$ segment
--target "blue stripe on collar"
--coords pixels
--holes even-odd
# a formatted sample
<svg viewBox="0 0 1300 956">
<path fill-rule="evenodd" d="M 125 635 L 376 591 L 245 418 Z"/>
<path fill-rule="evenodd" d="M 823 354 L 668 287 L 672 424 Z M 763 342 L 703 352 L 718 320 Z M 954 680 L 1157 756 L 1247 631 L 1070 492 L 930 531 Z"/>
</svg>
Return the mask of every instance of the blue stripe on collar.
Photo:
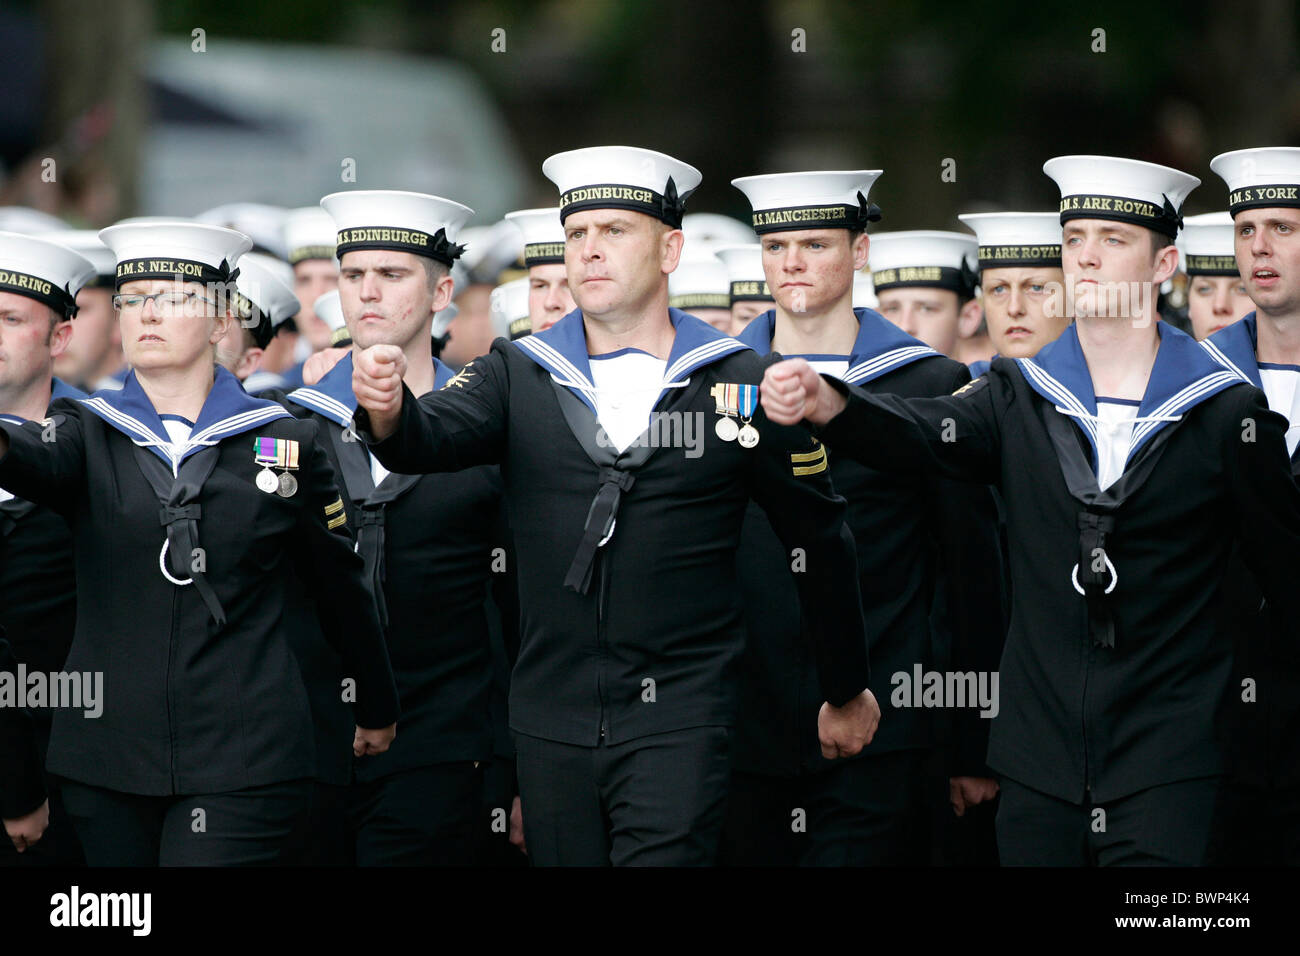
<svg viewBox="0 0 1300 956">
<path fill-rule="evenodd" d="M 25 420 L 19 417 L 5 414 L 0 414 L 0 420 L 16 425 L 20 425 L 24 424 Z"/>
<path fill-rule="evenodd" d="M 1127 456 L 1128 460 L 1160 430 L 1215 394 L 1244 380 L 1240 375 L 1221 366 L 1189 336 L 1160 320 L 1156 328 L 1160 340 L 1155 361 L 1136 417 Z M 1096 397 L 1075 324 L 1070 324 L 1058 339 L 1044 347 L 1035 357 L 1016 360 L 1029 385 L 1044 398 L 1065 411 L 1083 431 L 1091 446 L 1094 472 L 1098 463 L 1097 414 Z"/>
<path fill-rule="evenodd" d="M 571 390 L 596 414 L 596 387 L 591 376 L 583 316 L 580 309 L 575 309 L 547 330 L 515 340 L 511 344 L 522 349 L 527 356 L 548 371 L 557 382 Z M 676 332 L 666 365 L 663 387 L 655 403 L 656 407 L 670 386 L 679 388 L 683 377 L 732 353 L 746 349 L 748 345 L 722 333 L 696 317 L 671 307 L 667 312 Z"/>
<path fill-rule="evenodd" d="M 1257 387 L 1263 389 L 1257 361 L 1257 314 L 1253 311 L 1244 317 L 1220 330 L 1201 342 L 1201 346 L 1220 364 L 1245 378 Z"/>
<path fill-rule="evenodd" d="M 205 401 L 189 438 L 175 459 L 169 454 L 172 445 L 166 429 L 133 371 L 126 378 L 122 389 L 101 391 L 79 401 L 86 408 L 137 444 L 148 448 L 175 470 L 185 458 L 204 447 L 216 444 L 225 438 L 248 431 L 265 422 L 293 416 L 276 403 L 250 397 L 233 374 L 218 364 L 215 368 L 214 384 Z"/>
<path fill-rule="evenodd" d="M 319 382 L 311 386 L 304 386 L 287 393 L 286 400 L 316 412 L 346 429 L 352 422 L 356 407 L 356 400 L 352 388 L 353 356 L 351 350 L 326 373 Z"/>
<path fill-rule="evenodd" d="M 69 385 L 56 377 L 52 379 L 51 397 L 51 401 L 62 398 L 79 399 L 87 397 L 87 394 L 81 390 Z"/>
<path fill-rule="evenodd" d="M 844 381 L 854 384 L 865 384 L 893 370 L 924 358 L 939 355 L 936 351 L 903 331 L 874 310 L 865 308 L 854 308 L 854 313 L 860 325 L 851 355 L 841 357 L 850 365 L 843 376 Z M 775 330 L 775 310 L 769 310 L 752 319 L 738 338 L 761 355 L 769 354 Z"/>
<path fill-rule="evenodd" d="M 286 400 L 314 411 L 347 429 L 352 423 L 357 405 L 352 386 L 353 366 L 353 354 L 350 350 L 316 385 L 300 387 L 287 394 Z M 455 375 L 453 370 L 435 356 L 433 389 L 437 390 Z"/>
</svg>

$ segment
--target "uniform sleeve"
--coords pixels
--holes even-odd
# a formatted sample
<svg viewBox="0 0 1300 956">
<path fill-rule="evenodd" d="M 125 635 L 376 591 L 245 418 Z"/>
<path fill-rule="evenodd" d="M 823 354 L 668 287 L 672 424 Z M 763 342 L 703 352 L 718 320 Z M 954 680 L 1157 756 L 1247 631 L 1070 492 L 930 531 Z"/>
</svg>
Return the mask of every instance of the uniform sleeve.
<svg viewBox="0 0 1300 956">
<path fill-rule="evenodd" d="M 950 669 L 961 672 L 992 673 L 998 670 L 1008 622 L 1008 586 L 1005 577 L 997 505 L 991 488 L 943 478 L 931 478 L 933 527 L 939 551 L 940 623 L 951 637 Z M 947 773 L 951 776 L 992 776 L 985 763 L 990 719 L 981 717 L 977 708 L 961 708 L 954 713 Z M 947 391 L 962 389 L 969 380 L 969 372 L 963 365 Z"/>
<path fill-rule="evenodd" d="M 355 416 L 355 430 L 386 469 L 401 474 L 421 474 L 456 471 L 475 465 L 500 463 L 505 445 L 508 381 L 503 355 L 495 348 L 490 353 L 469 363 L 440 389 L 427 393 L 417 400 L 404 383 L 401 412 L 395 432 L 382 442 L 374 442 L 365 408 L 358 407 Z"/>
<path fill-rule="evenodd" d="M 790 556 L 791 570 L 799 592 L 804 623 L 812 648 L 822 696 L 833 705 L 842 706 L 868 686 L 870 678 L 864 618 L 862 614 L 855 541 L 845 521 L 847 503 L 832 490 L 826 447 L 801 427 L 784 427 L 765 420 L 760 409 L 755 416 L 761 437 L 748 473 L 750 495 L 763 509 Z"/>
<path fill-rule="evenodd" d="M 84 448 L 79 410 L 73 402 L 61 399 L 51 406 L 49 418 L 43 422 L 30 421 L 19 425 L 0 420 L 0 483 L 0 487 L 18 497 L 63 512 L 75 498 L 84 481 Z"/>
<path fill-rule="evenodd" d="M 46 798 L 32 720 L 26 711 L 10 707 L 0 707 L 0 819 L 14 819 L 24 816 L 40 807 Z M 0 636 L 0 674 L 8 675 L 9 680 L 16 680 L 16 662 L 8 642 Z"/>
<path fill-rule="evenodd" d="M 1300 497 L 1300 489 L 1291 473 L 1285 442 L 1286 419 L 1269 410 L 1262 390 L 1241 388 L 1242 398 L 1225 437 L 1224 458 L 1236 509 L 1236 520 L 1243 558 L 1256 577 L 1272 614 L 1286 623 L 1300 620 Z"/>
<path fill-rule="evenodd" d="M 990 376 L 984 375 L 960 389 L 952 396 L 929 398 L 904 398 L 882 394 L 872 394 L 824 375 L 824 379 L 847 399 L 847 407 L 827 425 L 812 429 L 836 454 L 843 454 L 870 467 L 887 472 L 935 474 L 952 479 L 979 484 L 997 484 L 1000 476 L 1000 435 Z"/>
<path fill-rule="evenodd" d="M 313 439 L 310 451 L 309 501 L 305 502 L 296 541 L 296 559 L 302 576 L 315 596 L 322 633 L 341 657 L 344 677 L 355 678 L 356 694 L 354 709 L 356 725 L 370 729 L 384 728 L 396 721 L 399 711 L 398 696 L 375 600 L 363 580 L 363 561 L 356 553 L 343 501 L 325 450 Z"/>
</svg>

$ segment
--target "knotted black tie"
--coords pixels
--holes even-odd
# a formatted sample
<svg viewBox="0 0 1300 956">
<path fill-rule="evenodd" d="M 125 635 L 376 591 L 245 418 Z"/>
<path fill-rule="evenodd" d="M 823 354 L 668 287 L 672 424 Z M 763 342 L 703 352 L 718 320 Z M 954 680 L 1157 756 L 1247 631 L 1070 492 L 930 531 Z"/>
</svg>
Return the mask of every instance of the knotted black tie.
<svg viewBox="0 0 1300 956">
<path fill-rule="evenodd" d="M 376 599 L 382 626 L 386 628 L 389 622 L 383 585 L 386 578 L 385 556 L 386 540 L 386 510 L 383 504 L 375 506 L 363 506 L 357 510 L 357 552 L 362 556 L 364 564 L 363 575 Z"/>
<path fill-rule="evenodd" d="M 600 486 L 591 504 L 580 543 L 564 582 L 565 586 L 583 595 L 589 592 L 596 552 L 612 532 L 622 494 L 632 488 L 635 478 L 633 474 L 610 466 L 603 466 L 599 473 Z"/>
<path fill-rule="evenodd" d="M 160 523 L 167 531 L 166 563 L 171 573 L 178 580 L 190 578 L 219 627 L 227 624 L 224 610 L 203 569 L 195 569 L 194 557 L 199 551 L 199 522 L 202 516 L 202 508 L 197 502 L 204 483 L 214 469 L 219 452 L 216 447 L 207 447 L 187 458 L 181 465 L 169 489 L 160 479 L 161 464 L 151 453 L 140 451 L 159 464 L 159 468 L 144 468 L 146 474 L 163 504 L 159 513 Z"/>
<path fill-rule="evenodd" d="M 1111 648 L 1115 647 L 1115 627 L 1113 615 L 1106 591 L 1116 583 L 1114 569 L 1106 553 L 1106 535 L 1114 529 L 1114 518 L 1085 511 L 1078 515 L 1079 539 L 1079 559 L 1077 567 L 1077 581 L 1086 599 L 1089 621 L 1089 630 L 1094 644 Z"/>
</svg>

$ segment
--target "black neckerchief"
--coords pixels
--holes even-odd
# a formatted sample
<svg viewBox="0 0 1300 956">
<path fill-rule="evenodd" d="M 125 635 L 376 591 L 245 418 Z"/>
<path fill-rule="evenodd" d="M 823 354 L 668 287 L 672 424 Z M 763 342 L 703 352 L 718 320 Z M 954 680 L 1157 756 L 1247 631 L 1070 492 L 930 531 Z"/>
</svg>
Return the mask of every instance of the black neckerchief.
<svg viewBox="0 0 1300 956">
<path fill-rule="evenodd" d="M 188 574 L 217 624 L 224 627 L 226 623 L 224 611 L 204 571 L 177 568 L 178 563 L 188 562 L 199 545 L 198 530 L 203 508 L 197 503 L 203 486 L 215 467 L 220 451 L 216 445 L 197 450 L 182 462 L 175 477 L 153 451 L 136 444 L 133 448 L 136 461 L 161 503 L 160 523 L 166 530 L 166 561 L 174 578 L 185 580 Z"/>
<path fill-rule="evenodd" d="M 1144 444 L 1122 475 L 1105 490 L 1101 489 L 1082 441 L 1082 433 L 1065 415 L 1058 413 L 1049 402 L 1038 402 L 1038 411 L 1052 440 L 1064 479 L 1072 497 L 1085 507 L 1078 515 L 1079 555 L 1073 582 L 1083 593 L 1087 602 L 1090 631 L 1094 644 L 1113 648 L 1115 644 L 1115 623 L 1108 593 L 1118 582 L 1118 574 L 1106 551 L 1107 535 L 1115 531 L 1115 513 L 1149 478 L 1176 428 L 1182 423 L 1176 422 L 1158 432 Z M 1104 562 L 1101 568 L 1095 567 L 1098 560 Z"/>
<path fill-rule="evenodd" d="M 565 586 L 580 594 L 589 593 L 596 553 L 612 536 L 622 494 L 631 489 L 635 480 L 634 474 L 658 449 L 652 441 L 641 441 L 654 426 L 654 419 L 629 447 L 620 453 L 611 443 L 598 441 L 601 426 L 588 407 L 575 393 L 552 378 L 551 383 L 569 428 L 588 456 L 599 469 L 598 489 L 589 509 L 582 537 L 564 582 Z M 693 374 L 691 384 L 676 391 L 668 404 L 688 405 L 701 386 L 703 376 Z"/>
</svg>

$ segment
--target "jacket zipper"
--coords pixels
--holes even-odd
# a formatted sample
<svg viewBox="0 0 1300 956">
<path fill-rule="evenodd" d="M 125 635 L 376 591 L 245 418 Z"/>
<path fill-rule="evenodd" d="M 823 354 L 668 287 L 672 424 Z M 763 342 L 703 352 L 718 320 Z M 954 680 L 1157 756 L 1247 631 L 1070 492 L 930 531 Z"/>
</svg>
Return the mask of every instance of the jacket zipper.
<svg viewBox="0 0 1300 956">
<path fill-rule="evenodd" d="M 169 746 L 169 768 L 171 793 L 177 793 L 175 721 L 173 710 L 172 679 L 176 639 L 177 613 L 177 603 L 180 598 L 180 588 L 173 587 L 172 603 L 167 666 L 165 681 L 165 693 Z"/>
<path fill-rule="evenodd" d="M 602 742 L 606 734 L 606 711 L 607 707 L 605 681 L 605 607 L 607 595 L 607 555 L 598 550 L 595 559 L 599 565 L 599 579 L 597 636 L 599 655 L 599 660 L 597 680 L 600 709 L 599 737 Z"/>
</svg>

